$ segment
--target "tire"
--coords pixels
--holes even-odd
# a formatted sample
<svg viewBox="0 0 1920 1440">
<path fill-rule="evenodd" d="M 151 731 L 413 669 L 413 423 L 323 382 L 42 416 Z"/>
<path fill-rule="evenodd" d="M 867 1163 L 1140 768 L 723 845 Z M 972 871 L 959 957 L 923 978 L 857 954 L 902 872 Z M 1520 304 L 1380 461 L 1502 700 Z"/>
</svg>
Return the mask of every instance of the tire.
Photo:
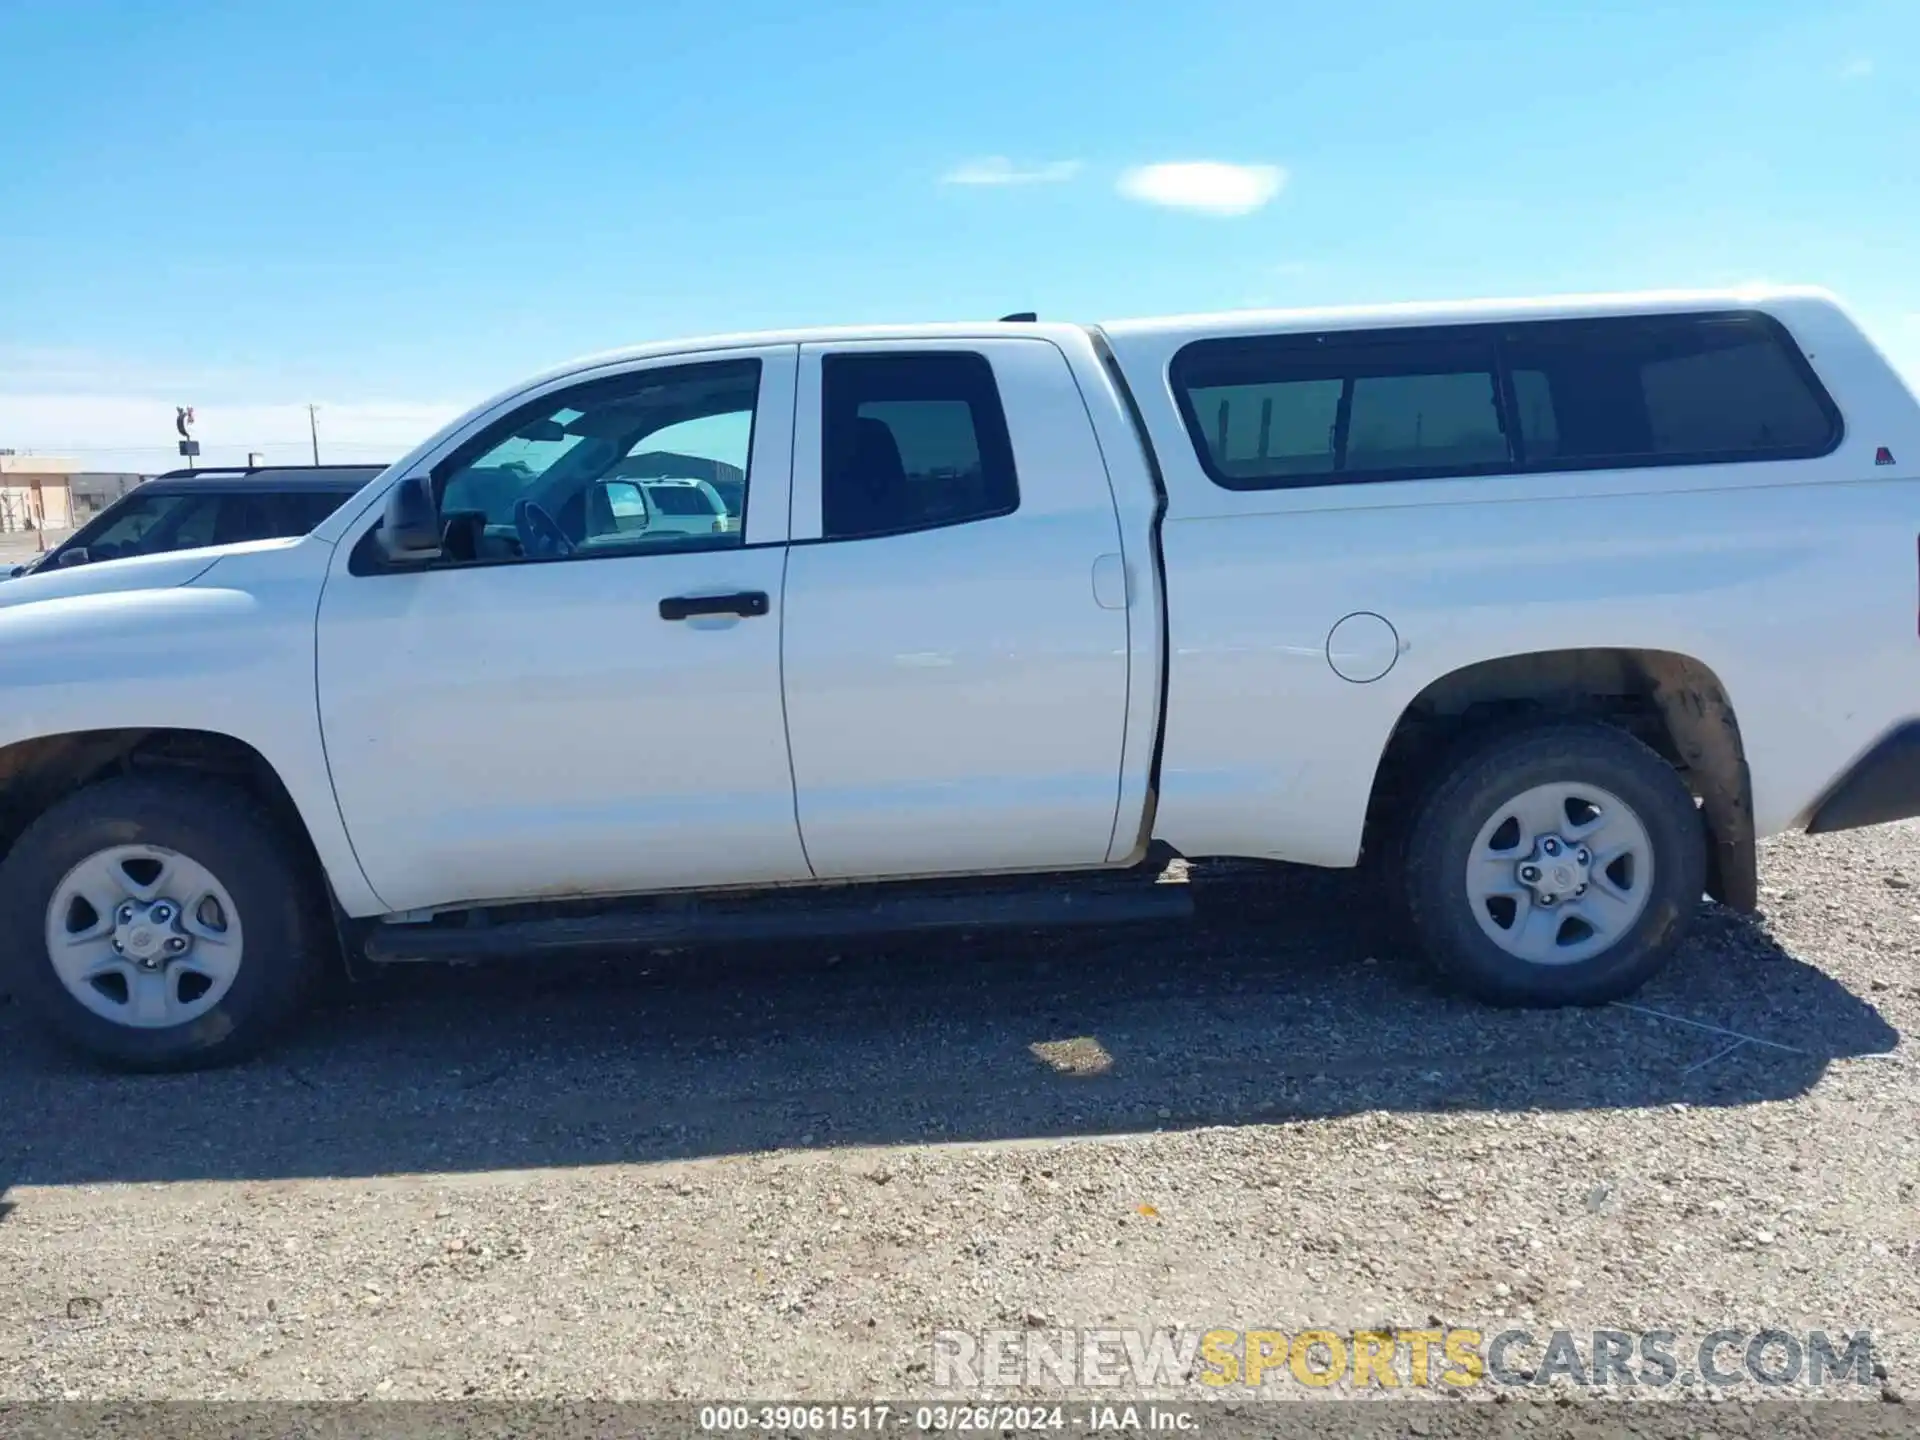
<svg viewBox="0 0 1920 1440">
<path fill-rule="evenodd" d="M 97 1063 L 119 1070 L 160 1071 L 208 1068 L 242 1059 L 274 1037 L 304 1006 L 325 963 L 330 931 L 322 896 L 279 824 L 246 792 L 218 781 L 133 775 L 92 784 L 55 804 L 23 833 L 0 868 L 0 963 L 10 971 L 15 993 L 57 1039 Z M 70 980 L 54 964 L 55 940 L 61 940 Z"/>
<path fill-rule="evenodd" d="M 1604 1004 L 1634 993 L 1671 958 L 1697 914 L 1706 879 L 1706 835 L 1695 801 L 1669 762 L 1622 730 L 1602 723 L 1565 722 L 1503 732 L 1468 747 L 1439 775 L 1415 810 L 1404 853 L 1403 888 L 1415 933 L 1440 973 L 1463 991 L 1495 1005 L 1531 1007 Z"/>
</svg>

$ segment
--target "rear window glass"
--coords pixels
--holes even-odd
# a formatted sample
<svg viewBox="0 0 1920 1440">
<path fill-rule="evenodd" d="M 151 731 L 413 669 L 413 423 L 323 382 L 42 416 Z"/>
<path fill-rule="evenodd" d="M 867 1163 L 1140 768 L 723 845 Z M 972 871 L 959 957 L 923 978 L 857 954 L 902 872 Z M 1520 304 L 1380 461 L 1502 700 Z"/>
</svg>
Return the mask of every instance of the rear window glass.
<svg viewBox="0 0 1920 1440">
<path fill-rule="evenodd" d="M 1344 464 L 1352 470 L 1371 471 L 1458 465 L 1468 467 L 1507 461 L 1509 454 L 1498 411 L 1496 378 L 1489 369 L 1468 371 L 1357 377 L 1353 383 Z"/>
<path fill-rule="evenodd" d="M 1197 386 L 1191 397 L 1203 424 L 1209 426 L 1212 455 L 1216 465 L 1236 475 L 1310 475 L 1331 473 L 1336 467 L 1336 430 L 1343 390 L 1341 379 L 1304 379 L 1263 384 L 1225 384 Z"/>
<path fill-rule="evenodd" d="M 656 511 L 672 515 L 714 515 L 716 511 L 704 493 L 693 486 L 654 486 L 647 486 L 647 495 Z"/>
<path fill-rule="evenodd" d="M 990 361 L 976 351 L 829 355 L 822 362 L 822 513 L 825 539 L 844 540 L 986 520 L 1013 513 L 1019 505 L 1018 481 L 1007 423 Z"/>
<path fill-rule="evenodd" d="M 1604 467 L 1802 458 L 1828 453 L 1840 438 L 1840 416 L 1784 328 L 1766 316 L 1742 313 L 1643 317 L 1280 336 L 1196 342 L 1174 357 L 1173 387 L 1203 466 L 1222 486 L 1246 488 Z"/>
<path fill-rule="evenodd" d="M 1501 405 L 1496 346 L 1489 335 L 1384 333 L 1190 346 L 1176 361 L 1176 387 L 1202 442 L 1202 454 L 1215 478 L 1227 484 L 1252 487 L 1480 471 L 1510 466 L 1513 458 Z"/>
<path fill-rule="evenodd" d="M 1508 362 L 1514 368 L 1522 443 L 1529 458 L 1544 462 L 1695 463 L 1708 460 L 1786 458 L 1824 453 L 1838 440 L 1837 417 L 1797 349 L 1775 324 L 1754 315 L 1553 322 L 1516 328 L 1505 345 Z"/>
</svg>

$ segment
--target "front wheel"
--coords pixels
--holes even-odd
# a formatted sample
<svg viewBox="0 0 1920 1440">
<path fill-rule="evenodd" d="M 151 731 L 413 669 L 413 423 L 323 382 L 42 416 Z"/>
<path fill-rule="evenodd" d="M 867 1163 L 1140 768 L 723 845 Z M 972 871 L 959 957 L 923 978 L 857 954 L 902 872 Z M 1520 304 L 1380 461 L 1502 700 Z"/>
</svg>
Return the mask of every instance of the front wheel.
<svg viewBox="0 0 1920 1440">
<path fill-rule="evenodd" d="M 1692 797 L 1672 767 L 1650 748 L 1612 725 L 1580 722 L 1548 725 L 1494 737 L 1468 752 L 1432 786 L 1415 814 L 1405 852 L 1405 888 L 1415 929 L 1436 965 L 1465 990 L 1494 1004 L 1532 1006 L 1605 1003 L 1633 993 L 1672 956 L 1696 913 L 1705 884 L 1706 850 L 1703 822 Z"/>
<path fill-rule="evenodd" d="M 199 1068 L 235 1060 L 257 1048 L 294 1015 L 308 995 L 324 957 L 324 915 L 281 830 L 248 794 L 218 783 L 130 776 L 89 786 L 53 806 L 23 833 L 0 870 L 0 942 L 18 994 L 68 1045 L 113 1068 L 147 1070 Z"/>
</svg>

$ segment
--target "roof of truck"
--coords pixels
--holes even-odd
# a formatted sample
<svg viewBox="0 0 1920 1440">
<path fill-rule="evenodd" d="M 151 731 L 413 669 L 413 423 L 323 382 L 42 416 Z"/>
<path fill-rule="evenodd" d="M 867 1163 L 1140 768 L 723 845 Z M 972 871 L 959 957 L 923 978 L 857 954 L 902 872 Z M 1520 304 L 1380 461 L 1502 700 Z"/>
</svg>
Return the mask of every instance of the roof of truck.
<svg viewBox="0 0 1920 1440">
<path fill-rule="evenodd" d="M 1100 330 L 1114 337 L 1238 329 L 1302 331 L 1380 326 L 1475 323 L 1767 307 L 1809 303 L 1837 308 L 1841 303 L 1830 291 L 1814 287 L 1751 286 L 1735 288 L 1579 294 L 1437 302 L 1420 302 L 1359 306 L 1218 312 L 1131 319 L 1101 324 Z"/>
<path fill-rule="evenodd" d="M 1580 294 L 1342 307 L 1247 310 L 1126 319 L 1091 325 L 1061 321 L 994 320 L 800 328 L 681 337 L 577 357 L 523 381 L 515 390 L 587 369 L 639 359 L 790 344 L 929 339 L 975 340 L 1021 334 L 1048 336 L 1098 330 L 1116 338 L 1185 332 L 1216 333 L 1227 329 L 1302 330 L 1364 326 L 1495 322 L 1506 320 L 1593 316 L 1805 304 L 1838 307 L 1840 303 L 1830 291 L 1814 287 L 1755 286 L 1734 288 Z"/>
<path fill-rule="evenodd" d="M 1827 290 L 1809 287 L 1751 286 L 1705 290 L 1668 290 L 1287 310 L 1251 310 L 1121 320 L 1098 325 L 1018 318 L 909 325 L 878 325 L 800 328 L 676 338 L 577 357 L 524 378 L 452 420 L 405 457 L 409 463 L 479 417 L 544 386 L 571 380 L 602 368 L 647 360 L 683 357 L 714 359 L 779 345 L 939 340 L 971 342 L 1022 335 L 1051 339 L 1065 347 L 1084 346 L 1089 331 L 1111 338 L 1116 352 L 1138 364 L 1157 365 L 1188 339 L 1348 328 L 1501 322 L 1508 320 L 1687 312 L 1691 310 L 1762 309 L 1795 315 L 1794 322 L 1840 316 L 1853 325 L 1840 302 Z M 332 520 L 315 531 L 325 535 Z"/>
</svg>

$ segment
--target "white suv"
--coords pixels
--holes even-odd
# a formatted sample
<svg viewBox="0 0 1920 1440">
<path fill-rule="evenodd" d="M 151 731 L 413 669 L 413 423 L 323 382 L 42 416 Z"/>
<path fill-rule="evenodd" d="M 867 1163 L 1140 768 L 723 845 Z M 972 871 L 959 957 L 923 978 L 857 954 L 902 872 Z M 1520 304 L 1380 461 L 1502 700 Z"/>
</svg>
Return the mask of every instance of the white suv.
<svg viewBox="0 0 1920 1440">
<path fill-rule="evenodd" d="M 726 504 L 711 482 L 695 478 L 659 477 L 639 481 L 650 511 L 649 529 L 657 531 L 704 535 L 726 533 L 739 529 L 739 517 L 730 515 Z"/>
</svg>

